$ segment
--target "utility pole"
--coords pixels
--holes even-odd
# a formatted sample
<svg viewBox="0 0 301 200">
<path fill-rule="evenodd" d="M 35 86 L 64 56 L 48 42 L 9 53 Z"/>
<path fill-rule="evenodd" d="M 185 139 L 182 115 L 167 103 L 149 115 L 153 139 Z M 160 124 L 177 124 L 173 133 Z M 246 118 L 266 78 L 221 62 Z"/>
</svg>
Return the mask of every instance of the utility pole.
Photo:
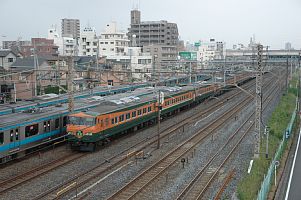
<svg viewBox="0 0 301 200">
<path fill-rule="evenodd" d="M 67 82 L 68 92 L 68 109 L 69 113 L 72 113 L 74 110 L 74 104 L 73 83 L 73 68 L 74 70 L 73 66 L 74 62 L 73 61 L 73 56 L 71 55 L 68 59 L 68 78 Z"/>
<path fill-rule="evenodd" d="M 269 145 L 269 129 L 266 125 L 265 127 L 266 141 L 266 159 L 268 159 L 268 157 L 269 151 L 268 153 Z"/>
<path fill-rule="evenodd" d="M 158 90 L 158 102 L 157 100 L 158 106 L 158 119 L 157 134 L 157 149 L 161 148 L 160 147 L 160 129 L 161 113 L 161 92 L 162 91 Z"/>
<path fill-rule="evenodd" d="M 151 79 L 154 81 L 155 79 L 155 65 L 156 57 L 154 54 L 153 58 L 152 69 Z"/>
<path fill-rule="evenodd" d="M 288 91 L 288 55 L 287 53 L 287 57 L 286 68 L 286 89 L 285 87 L 286 90 L 286 94 Z"/>
<path fill-rule="evenodd" d="M 33 52 L 34 66 L 35 77 L 33 78 L 35 78 L 34 83 L 34 97 L 36 97 L 38 93 L 37 90 L 37 84 L 38 78 L 37 77 L 38 73 L 36 63 L 37 65 L 36 61 L 35 50 L 35 46 L 34 44 Z"/>
<path fill-rule="evenodd" d="M 256 79 L 256 91 L 255 102 L 256 106 L 255 115 L 255 151 L 254 156 L 255 158 L 259 158 L 260 150 L 260 141 L 261 127 L 261 123 L 262 99 L 262 58 L 263 46 L 259 44 L 257 47 L 257 60 Z"/>
<path fill-rule="evenodd" d="M 190 59 L 189 66 L 189 84 L 193 83 L 192 82 L 192 63 L 190 62 L 192 62 Z"/>
<path fill-rule="evenodd" d="M 100 83 L 100 87 L 101 85 L 101 75 L 99 65 L 99 38 L 97 38 L 97 45 L 96 60 L 96 69 L 95 78 L 98 78 Z M 99 73 L 99 77 L 97 77 L 97 71 Z"/>
<path fill-rule="evenodd" d="M 57 61 L 57 66 L 56 79 L 56 83 L 57 85 L 60 86 L 60 77 L 61 79 L 60 70 L 60 62 L 59 55 Z M 60 94 L 60 87 L 59 87 L 58 88 L 58 94 Z"/>
</svg>

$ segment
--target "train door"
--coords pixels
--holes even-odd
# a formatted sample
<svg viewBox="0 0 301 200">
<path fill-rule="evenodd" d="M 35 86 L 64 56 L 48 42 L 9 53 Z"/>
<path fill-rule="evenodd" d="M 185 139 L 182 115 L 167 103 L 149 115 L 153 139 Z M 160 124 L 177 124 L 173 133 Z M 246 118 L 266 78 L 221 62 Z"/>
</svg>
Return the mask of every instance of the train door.
<svg viewBox="0 0 301 200">
<path fill-rule="evenodd" d="M 10 130 L 9 135 L 9 140 L 10 148 L 11 150 L 18 149 L 20 146 L 20 140 L 19 129 L 17 128 L 18 129 L 14 129 Z"/>
</svg>

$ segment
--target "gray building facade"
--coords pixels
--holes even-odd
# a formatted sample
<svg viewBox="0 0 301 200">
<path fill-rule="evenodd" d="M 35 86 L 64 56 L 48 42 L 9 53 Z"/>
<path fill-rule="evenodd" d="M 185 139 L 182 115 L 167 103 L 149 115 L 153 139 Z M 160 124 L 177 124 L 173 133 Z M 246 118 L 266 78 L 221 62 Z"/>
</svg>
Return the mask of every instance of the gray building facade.
<svg viewBox="0 0 301 200">
<path fill-rule="evenodd" d="M 178 37 L 179 37 L 177 24 L 175 23 L 171 23 L 164 20 L 156 21 L 141 21 L 141 14 L 139 10 L 132 10 L 131 13 L 131 26 L 129 30 L 128 36 L 131 41 L 133 40 L 133 35 L 136 35 L 136 42 L 137 46 L 143 47 L 145 45 L 157 44 L 164 45 L 172 45 L 177 46 L 178 44 Z"/>
<path fill-rule="evenodd" d="M 131 11 L 131 23 L 128 34 L 132 46 L 143 47 L 143 52 L 150 52 L 153 57 L 157 57 L 155 63 L 161 63 L 161 66 L 164 62 L 173 61 L 177 59 L 178 50 L 177 48 L 179 44 L 179 37 L 178 28 L 176 23 L 171 23 L 165 20 L 155 21 L 141 21 L 141 12 L 136 9 Z"/>
<path fill-rule="evenodd" d="M 61 20 L 61 23 L 62 37 L 71 37 L 75 39 L 78 39 L 80 36 L 80 20 L 78 19 L 69 19 L 65 18 Z"/>
</svg>

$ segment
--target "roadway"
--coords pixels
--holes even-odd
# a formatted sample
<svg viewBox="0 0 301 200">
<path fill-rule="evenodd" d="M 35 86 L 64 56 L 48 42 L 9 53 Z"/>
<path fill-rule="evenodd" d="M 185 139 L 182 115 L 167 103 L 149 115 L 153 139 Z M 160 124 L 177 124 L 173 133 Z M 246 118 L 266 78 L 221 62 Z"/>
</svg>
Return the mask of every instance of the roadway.
<svg viewBox="0 0 301 200">
<path fill-rule="evenodd" d="M 298 137 L 297 145 L 295 154 L 294 155 L 293 163 L 291 168 L 290 175 L 289 179 L 286 193 L 285 200 L 301 200 L 301 186 L 298 184 L 301 184 L 301 149 L 300 145 L 301 129 L 300 130 Z"/>
</svg>

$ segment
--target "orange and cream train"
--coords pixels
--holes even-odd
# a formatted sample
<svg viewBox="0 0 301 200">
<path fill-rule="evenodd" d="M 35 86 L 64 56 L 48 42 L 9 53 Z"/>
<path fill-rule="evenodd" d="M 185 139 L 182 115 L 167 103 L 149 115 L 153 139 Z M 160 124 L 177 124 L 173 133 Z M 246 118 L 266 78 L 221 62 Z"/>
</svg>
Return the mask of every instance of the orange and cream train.
<svg viewBox="0 0 301 200">
<path fill-rule="evenodd" d="M 211 96 L 221 94 L 224 90 L 221 89 L 232 87 L 234 83 L 241 84 L 253 78 L 246 74 L 242 74 L 234 78 L 230 78 L 226 81 L 226 85 L 219 84 L 207 85 L 206 86 L 197 84 L 181 87 L 158 87 L 155 89 L 142 89 L 145 90 L 149 90 L 149 94 L 147 91 L 141 91 L 130 93 L 109 97 L 105 100 L 99 103 L 99 105 L 87 111 L 76 113 L 69 115 L 69 118 L 67 126 L 68 138 L 68 142 L 72 148 L 82 151 L 94 151 L 97 145 L 100 145 L 114 137 L 125 133 L 132 132 L 143 127 L 156 123 L 157 120 L 158 110 L 161 109 L 161 117 L 164 118 L 198 103 Z M 161 106 L 158 105 L 158 91 L 161 95 Z M 142 92 L 145 95 L 139 96 Z"/>
</svg>

